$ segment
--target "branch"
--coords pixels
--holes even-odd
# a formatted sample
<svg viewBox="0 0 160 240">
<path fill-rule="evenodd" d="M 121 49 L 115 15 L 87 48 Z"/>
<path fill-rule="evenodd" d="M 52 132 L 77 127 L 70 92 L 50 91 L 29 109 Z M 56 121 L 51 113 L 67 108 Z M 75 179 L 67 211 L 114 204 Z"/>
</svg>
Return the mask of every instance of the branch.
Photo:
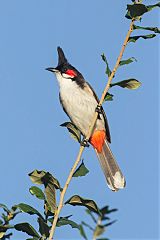
<svg viewBox="0 0 160 240">
<path fill-rule="evenodd" d="M 76 160 L 71 170 L 67 179 L 64 187 L 61 193 L 60 198 L 59 205 L 57 210 L 55 213 L 54 219 L 52 225 L 50 233 L 49 240 L 52 240 L 55 230 L 58 218 L 62 208 L 63 208 L 63 205 L 64 197 L 70 182 L 75 171 L 81 159 L 82 154 L 84 150 L 84 146 L 81 146 Z M 111 82 L 117 70 L 122 57 L 132 31 L 133 31 L 133 29 L 134 19 L 132 19 L 129 29 L 122 47 L 120 53 L 118 57 L 114 68 L 110 76 L 109 76 L 107 84 L 102 94 L 100 101 L 98 105 L 101 106 L 102 106 L 104 99 L 110 87 Z M 95 112 L 91 125 L 90 125 L 88 133 L 86 137 L 86 140 L 89 141 L 91 135 L 94 129 L 95 124 L 97 120 L 98 114 L 99 113 Z"/>
</svg>

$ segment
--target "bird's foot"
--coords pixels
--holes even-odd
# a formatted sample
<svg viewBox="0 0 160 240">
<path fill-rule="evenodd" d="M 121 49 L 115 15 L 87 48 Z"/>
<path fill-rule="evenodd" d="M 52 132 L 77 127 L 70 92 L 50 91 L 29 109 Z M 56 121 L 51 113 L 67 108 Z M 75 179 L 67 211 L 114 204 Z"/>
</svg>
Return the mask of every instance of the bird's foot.
<svg viewBox="0 0 160 240">
<path fill-rule="evenodd" d="M 84 137 L 82 141 L 80 143 L 81 146 L 85 147 L 89 147 L 89 145 L 88 140 Z"/>
<path fill-rule="evenodd" d="M 97 105 L 96 110 L 95 108 L 95 112 L 99 113 L 97 114 L 102 114 L 102 106 L 101 105 Z"/>
</svg>

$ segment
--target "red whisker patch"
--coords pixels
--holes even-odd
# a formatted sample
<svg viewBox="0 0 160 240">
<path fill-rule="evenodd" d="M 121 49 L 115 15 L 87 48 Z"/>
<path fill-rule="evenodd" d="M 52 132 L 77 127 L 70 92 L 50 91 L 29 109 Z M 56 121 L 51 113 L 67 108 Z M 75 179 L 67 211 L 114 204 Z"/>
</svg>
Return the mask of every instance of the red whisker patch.
<svg viewBox="0 0 160 240">
<path fill-rule="evenodd" d="M 73 70 L 69 69 L 64 73 L 70 75 L 72 77 L 76 77 L 77 75 L 77 73 Z"/>
</svg>

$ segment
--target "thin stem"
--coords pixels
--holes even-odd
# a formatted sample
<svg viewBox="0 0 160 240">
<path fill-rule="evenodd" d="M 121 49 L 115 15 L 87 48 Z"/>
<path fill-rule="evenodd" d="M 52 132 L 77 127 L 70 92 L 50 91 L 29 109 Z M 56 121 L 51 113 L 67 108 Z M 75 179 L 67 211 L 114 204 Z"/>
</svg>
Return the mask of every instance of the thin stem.
<svg viewBox="0 0 160 240">
<path fill-rule="evenodd" d="M 96 240 L 97 237 L 95 235 L 96 228 L 100 225 L 101 225 L 102 221 L 101 217 L 99 217 L 96 223 L 96 224 L 93 234 L 93 239 L 91 240 Z"/>
<path fill-rule="evenodd" d="M 67 190 L 69 184 L 76 169 L 80 161 L 82 154 L 84 150 L 84 146 L 81 146 L 76 160 L 70 172 L 63 189 L 60 196 L 60 199 L 58 208 L 55 214 L 51 229 L 50 233 L 49 240 L 52 240 L 55 232 L 56 224 L 58 220 L 59 215 L 63 206 L 64 197 Z M 100 101 L 98 105 L 101 106 L 108 91 L 110 87 L 111 82 L 117 70 L 122 57 L 131 33 L 133 30 L 134 19 L 132 19 L 129 30 L 127 34 L 124 42 L 119 55 L 116 62 L 115 66 L 110 76 L 109 76 L 107 84 L 102 94 Z M 89 128 L 88 135 L 87 133 L 86 139 L 89 140 L 94 128 L 98 115 L 98 114 L 99 113 L 95 112 L 93 119 Z"/>
<path fill-rule="evenodd" d="M 52 225 L 52 227 L 50 233 L 49 240 L 52 240 L 53 238 L 53 237 L 55 230 L 56 224 L 61 210 L 63 206 L 63 202 L 65 194 L 69 184 L 76 169 L 80 161 L 82 153 L 83 153 L 84 147 L 85 146 L 81 146 L 76 160 L 71 170 L 67 179 L 64 187 L 61 193 L 60 198 L 59 205 L 57 211 L 55 213 L 54 219 Z"/>
</svg>

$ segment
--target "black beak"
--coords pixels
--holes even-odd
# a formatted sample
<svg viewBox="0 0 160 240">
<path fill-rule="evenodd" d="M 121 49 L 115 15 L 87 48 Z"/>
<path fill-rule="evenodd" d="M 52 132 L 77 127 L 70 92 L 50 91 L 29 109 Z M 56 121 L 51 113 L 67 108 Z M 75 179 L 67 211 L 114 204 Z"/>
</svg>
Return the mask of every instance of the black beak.
<svg viewBox="0 0 160 240">
<path fill-rule="evenodd" d="M 48 68 L 44 69 L 51 72 L 54 72 L 52 73 L 59 71 L 55 68 L 50 67 Z"/>
</svg>

